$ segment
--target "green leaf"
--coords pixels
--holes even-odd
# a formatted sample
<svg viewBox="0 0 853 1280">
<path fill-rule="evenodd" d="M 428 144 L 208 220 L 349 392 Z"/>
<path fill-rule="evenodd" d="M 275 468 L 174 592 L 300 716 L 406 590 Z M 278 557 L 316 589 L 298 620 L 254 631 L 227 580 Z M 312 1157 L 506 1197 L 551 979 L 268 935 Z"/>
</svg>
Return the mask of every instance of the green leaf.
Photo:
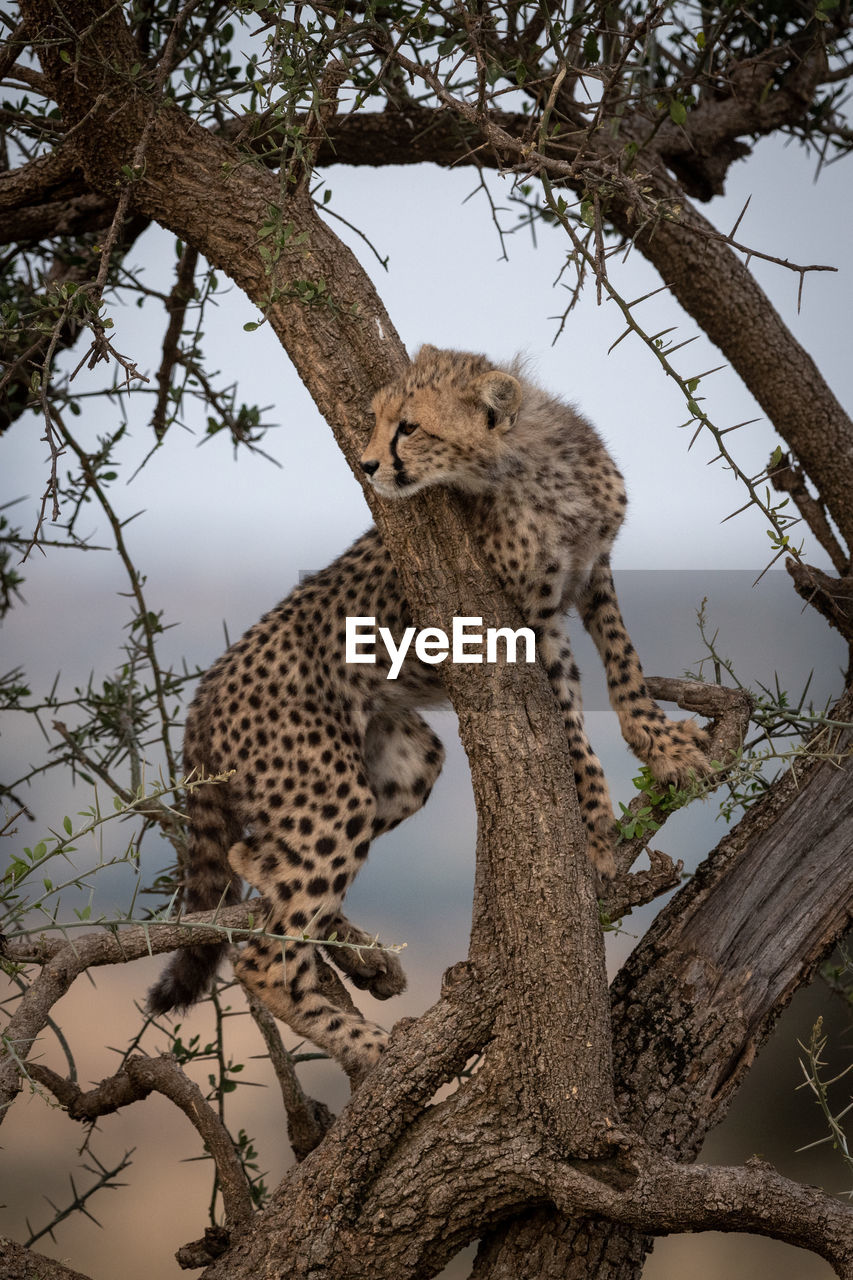
<svg viewBox="0 0 853 1280">
<path fill-rule="evenodd" d="M 695 38 L 697 46 L 700 50 L 704 50 L 706 43 L 706 39 L 704 31 L 701 31 L 696 34 Z"/>
<path fill-rule="evenodd" d="M 63 827 L 66 832 L 69 836 L 72 834 L 73 827 L 72 822 L 69 816 L 65 816 L 63 820 Z"/>
<path fill-rule="evenodd" d="M 670 102 L 669 109 L 669 115 L 673 122 L 678 125 L 684 125 L 687 115 L 687 108 L 683 102 L 674 99 Z"/>
<path fill-rule="evenodd" d="M 600 58 L 600 52 L 598 42 L 594 32 L 591 30 L 586 33 L 582 47 L 584 55 L 588 62 L 593 63 L 598 62 Z"/>
</svg>

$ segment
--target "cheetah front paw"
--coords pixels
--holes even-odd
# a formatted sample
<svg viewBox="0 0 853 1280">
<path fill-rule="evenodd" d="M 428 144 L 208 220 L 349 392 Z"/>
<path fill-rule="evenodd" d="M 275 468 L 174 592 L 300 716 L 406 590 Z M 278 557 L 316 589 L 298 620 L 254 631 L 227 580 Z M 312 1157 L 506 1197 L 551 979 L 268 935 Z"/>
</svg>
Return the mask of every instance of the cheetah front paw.
<svg viewBox="0 0 853 1280">
<path fill-rule="evenodd" d="M 689 785 L 692 781 L 709 773 L 711 768 L 707 752 L 710 744 L 709 735 L 692 720 L 667 721 L 665 730 L 654 739 L 646 757 L 646 762 L 656 781 L 681 787 Z"/>
</svg>

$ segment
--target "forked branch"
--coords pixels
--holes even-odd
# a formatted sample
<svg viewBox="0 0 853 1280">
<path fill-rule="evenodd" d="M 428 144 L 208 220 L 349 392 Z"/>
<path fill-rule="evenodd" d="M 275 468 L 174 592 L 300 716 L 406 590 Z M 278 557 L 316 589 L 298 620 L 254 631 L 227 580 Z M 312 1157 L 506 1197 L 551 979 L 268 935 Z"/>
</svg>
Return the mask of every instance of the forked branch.
<svg viewBox="0 0 853 1280">
<path fill-rule="evenodd" d="M 64 1078 L 38 1063 L 30 1064 L 29 1071 L 33 1078 L 50 1090 L 75 1120 L 91 1121 L 158 1092 L 169 1098 L 184 1113 L 201 1136 L 216 1166 L 228 1227 L 239 1228 L 247 1226 L 254 1212 L 248 1181 L 228 1132 L 197 1086 L 182 1070 L 174 1054 L 164 1054 L 154 1059 L 137 1055 L 127 1059 L 123 1069 L 86 1093 L 74 1082 Z"/>
</svg>

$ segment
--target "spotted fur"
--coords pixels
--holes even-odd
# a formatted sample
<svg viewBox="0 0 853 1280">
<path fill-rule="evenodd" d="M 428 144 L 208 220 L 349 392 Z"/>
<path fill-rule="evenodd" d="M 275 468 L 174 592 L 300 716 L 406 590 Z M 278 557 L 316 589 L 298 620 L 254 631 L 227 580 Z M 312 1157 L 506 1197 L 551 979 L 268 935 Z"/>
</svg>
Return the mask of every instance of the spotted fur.
<svg viewBox="0 0 853 1280">
<path fill-rule="evenodd" d="M 271 931 L 293 936 L 371 941 L 341 914 L 342 900 L 375 838 L 423 806 L 443 764 L 443 747 L 416 709 L 445 701 L 439 674 L 409 651 L 398 680 L 390 681 L 383 645 L 376 645 L 376 665 L 345 664 L 345 617 L 372 616 L 398 638 L 411 619 L 391 560 L 373 528 L 328 568 L 303 583 L 231 648 L 204 676 L 187 719 L 185 766 L 210 773 L 235 770 L 228 784 L 196 789 L 190 797 L 191 842 L 184 889 L 185 909 L 203 909 L 239 897 L 239 879 L 248 880 L 266 898 Z M 692 722 L 670 722 L 650 697 L 616 600 L 608 557 L 626 505 L 623 479 L 592 426 L 526 378 L 520 367 L 496 368 L 483 356 L 424 347 L 404 375 L 374 397 L 375 427 L 361 465 L 380 494 L 399 499 L 430 485 L 448 484 L 462 492 L 486 558 L 529 627 L 563 715 L 590 858 L 602 874 L 612 874 L 615 826 L 604 774 L 584 731 L 578 673 L 562 623 L 568 608 L 576 605 L 605 665 L 610 694 L 625 739 L 659 780 L 682 782 L 705 767 L 704 736 Z M 259 937 L 246 944 L 237 963 L 239 975 L 282 1020 L 334 1056 L 354 1076 L 377 1060 L 387 1033 L 354 1010 L 337 1006 L 321 985 L 315 946 L 298 940 L 282 945 Z M 150 994 L 148 1007 L 157 1012 L 187 1005 L 203 993 L 222 955 L 216 947 L 178 952 Z M 403 990 L 406 979 L 394 954 L 335 947 L 326 954 L 357 985 L 384 999 Z"/>
</svg>

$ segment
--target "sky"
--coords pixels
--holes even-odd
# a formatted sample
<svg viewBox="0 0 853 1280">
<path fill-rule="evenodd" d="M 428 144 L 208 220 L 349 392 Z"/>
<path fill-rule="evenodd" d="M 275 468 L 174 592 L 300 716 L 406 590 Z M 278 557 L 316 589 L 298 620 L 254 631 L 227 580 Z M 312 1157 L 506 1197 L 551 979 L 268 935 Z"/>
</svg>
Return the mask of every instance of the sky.
<svg viewBox="0 0 853 1280">
<path fill-rule="evenodd" d="M 360 228 L 389 260 L 386 272 L 357 235 L 332 224 L 365 264 L 410 352 L 424 341 L 506 358 L 523 351 L 542 384 L 572 402 L 596 424 L 626 476 L 631 507 L 613 557 L 628 624 L 649 673 L 679 675 L 704 656 L 694 615 L 707 595 L 710 622 L 747 683 L 779 677 L 796 691 L 815 667 L 813 689 L 818 700 L 838 688 L 842 653 L 817 618 L 803 612 L 782 570 L 750 585 L 771 554 L 764 518 L 751 511 L 721 523 L 744 499 L 701 436 L 689 453 L 683 406 L 647 351 L 632 336 L 607 353 L 623 328 L 612 304 L 597 307 L 589 290 L 554 342 L 567 294 L 558 283 L 565 245 L 557 234 L 542 228 L 535 247 L 524 229 L 509 238 L 507 262 L 471 173 L 421 166 L 407 170 L 331 169 L 332 208 Z M 301 571 L 321 568 L 366 527 L 370 517 L 359 487 L 268 327 L 244 332 L 257 313 L 224 279 L 204 336 L 210 364 L 279 425 L 263 443 L 280 467 L 254 456 L 233 458 L 224 434 L 200 445 L 199 435 L 173 427 L 169 442 L 134 479 L 112 487 L 121 518 L 141 512 L 125 531 L 145 577 L 148 604 L 176 625 L 163 639 L 166 658 L 205 667 L 238 634 L 291 588 Z M 850 348 L 853 170 L 837 163 L 813 183 L 814 161 L 773 139 L 732 169 L 727 195 L 703 210 L 720 229 L 728 230 L 751 195 L 739 239 L 797 263 L 828 262 L 840 270 L 808 276 L 799 315 L 796 274 L 754 261 L 753 270 L 799 340 L 809 350 L 842 403 L 850 404 L 853 376 Z M 470 911 L 475 822 L 465 764 L 448 711 L 434 717 L 450 752 L 436 795 L 424 811 L 379 843 L 347 900 L 354 919 L 405 947 L 411 990 L 379 1019 L 418 1013 L 436 997 L 441 972 L 463 954 Z M 24 605 L 15 609 L 0 631 L 0 668 L 25 665 L 37 689 L 59 672 L 62 691 L 115 667 L 129 611 L 123 574 L 109 553 L 33 555 L 25 568 Z M 40 423 L 32 416 L 17 423 L 3 442 L 0 503 L 26 495 L 14 514 L 28 528 L 47 477 Z M 66 1170 L 55 1154 L 69 1123 L 32 1101 L 23 1105 L 9 1154 L 59 1201 Z M 601 755 L 615 797 L 628 799 L 636 764 L 622 747 L 591 646 L 578 635 L 590 737 Z M 687 1260 L 682 1242 L 661 1245 L 647 1274 L 665 1280 L 711 1257 L 709 1274 L 744 1280 L 770 1265 L 704 1236 Z M 115 310 L 115 346 L 154 374 L 163 319 L 155 304 Z M 661 845 L 692 867 L 724 832 L 712 805 L 673 820 Z M 723 427 L 761 414 L 735 376 L 726 369 L 704 383 L 711 418 Z M 0 767 L 9 778 L 45 750 L 39 729 L 12 715 L 0 736 Z M 124 1276 L 150 1274 L 150 1245 L 119 1192 L 109 1195 L 107 1230 L 135 1241 Z M 772 1143 L 794 1083 L 768 1114 L 759 1099 L 724 1153 L 749 1156 L 749 1141 Z M 69 1227 L 56 1249 L 95 1276 L 110 1275 L 108 1257 L 89 1223 Z M 140 243 L 138 257 L 150 286 L 167 289 L 174 258 L 173 238 L 153 230 Z M 745 470 L 758 473 L 779 440 L 764 420 L 729 437 Z M 56 780 L 28 796 L 43 828 L 90 801 Z M 112 1044 L 131 1034 L 127 990 L 118 975 L 97 978 Z M 623 265 L 611 259 L 614 283 L 626 298 L 639 297 L 661 283 L 636 252 Z M 150 447 L 146 403 L 130 400 L 131 433 L 122 451 L 128 474 Z M 678 340 L 693 336 L 695 327 L 664 294 L 642 308 L 651 332 L 676 323 Z M 84 445 L 118 424 L 116 409 L 88 399 L 77 426 Z M 688 377 L 721 362 L 702 337 L 680 353 L 678 366 Z M 649 908 L 609 942 L 611 966 L 618 964 L 653 914 Z M 164 1225 L 157 1274 L 165 1276 L 187 1220 L 184 1213 Z M 784 1070 L 796 1081 L 796 1034 L 807 1034 L 813 998 L 784 1042 Z M 327 1065 L 309 1078 L 333 1105 L 342 1104 L 341 1083 Z M 91 1079 L 110 1071 L 96 1038 L 79 1047 Z M 266 1134 L 275 1123 L 256 1098 L 244 1104 L 248 1121 Z M 789 1273 L 810 1280 L 829 1274 L 822 1263 L 801 1255 Z M 145 1145 L 151 1112 L 127 1122 L 133 1140 Z M 141 1185 L 152 1193 L 164 1171 L 149 1156 Z M 70 997 L 69 1026 L 85 1016 L 89 994 Z M 22 1203 L 13 1199 L 0 1227 L 13 1234 Z M 85 526 L 100 543 L 109 535 L 92 509 Z M 131 981 L 137 997 L 153 978 L 159 963 Z M 164 1113 L 161 1161 L 175 1148 Z M 787 1171 L 806 1180 L 812 1167 L 794 1161 Z M 810 559 L 826 568 L 826 557 L 806 538 Z M 281 1169 L 281 1155 L 266 1148 L 268 1167 Z M 82 386 L 104 385 L 103 365 Z M 119 877 L 105 891 L 122 894 L 126 882 Z"/>
</svg>

